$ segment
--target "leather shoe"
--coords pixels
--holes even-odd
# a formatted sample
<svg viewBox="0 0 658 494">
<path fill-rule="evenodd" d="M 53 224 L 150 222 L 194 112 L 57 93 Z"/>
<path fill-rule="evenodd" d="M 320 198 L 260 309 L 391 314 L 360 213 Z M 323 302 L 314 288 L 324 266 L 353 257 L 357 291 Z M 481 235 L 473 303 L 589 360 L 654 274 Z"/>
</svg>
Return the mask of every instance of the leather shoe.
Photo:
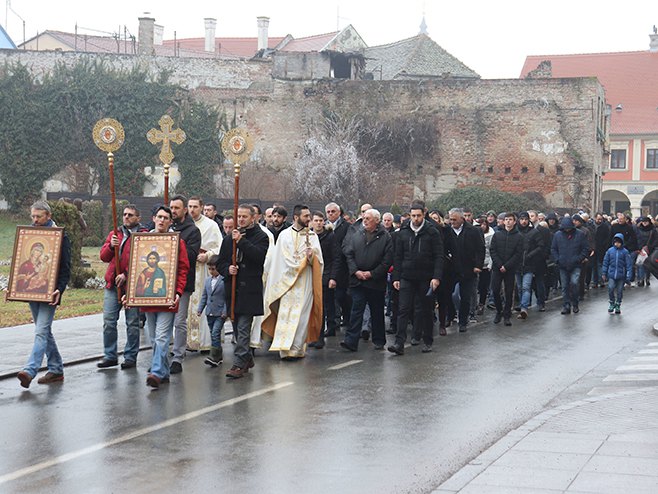
<svg viewBox="0 0 658 494">
<path fill-rule="evenodd" d="M 21 371 L 17 373 L 17 377 L 19 380 L 22 387 L 26 389 L 30 387 L 31 381 L 34 379 L 25 371 Z"/>
<path fill-rule="evenodd" d="M 118 361 L 114 360 L 102 359 L 101 361 L 97 363 L 97 367 L 100 368 L 106 368 L 113 367 L 118 365 Z"/>
<path fill-rule="evenodd" d="M 362 330 L 361 333 L 361 337 L 364 341 L 368 341 L 370 338 L 370 331 L 366 330 Z"/>
<path fill-rule="evenodd" d="M 404 355 L 404 346 L 397 344 L 392 344 L 394 345 L 390 345 L 387 349 L 389 352 L 394 353 L 397 355 Z"/>
<path fill-rule="evenodd" d="M 136 362 L 134 361 L 123 361 L 120 366 L 122 370 L 128 369 L 136 367 Z"/>
<path fill-rule="evenodd" d="M 445 336 L 447 335 L 447 331 L 445 327 L 441 326 L 440 325 L 439 331 L 439 335 L 441 336 Z"/>
<path fill-rule="evenodd" d="M 464 333 L 467 332 L 467 326 L 464 326 L 460 325 L 459 327 L 459 331 L 460 333 Z"/>
<path fill-rule="evenodd" d="M 179 362 L 175 361 L 171 363 L 170 369 L 170 373 L 173 374 L 177 374 L 182 372 L 183 371 L 182 364 Z"/>
<path fill-rule="evenodd" d="M 504 321 L 504 325 L 507 326 L 512 326 L 512 324 L 510 318 L 505 318 Z"/>
<path fill-rule="evenodd" d="M 159 387 L 161 383 L 162 382 L 160 378 L 152 374 L 148 374 L 146 381 L 147 386 L 149 386 L 153 388 L 159 388 Z"/>
<path fill-rule="evenodd" d="M 40 384 L 49 384 L 57 382 L 60 382 L 64 380 L 64 374 L 58 374 L 50 372 L 47 372 L 45 375 L 40 378 L 36 381 Z"/>
<path fill-rule="evenodd" d="M 573 309 L 573 313 L 577 313 L 579 312 L 579 308 L 578 306 L 574 306 Z"/>
<path fill-rule="evenodd" d="M 357 350 L 357 348 L 353 347 L 346 342 L 345 341 L 341 341 L 340 344 L 341 347 L 352 352 L 356 352 Z"/>
<path fill-rule="evenodd" d="M 237 365 L 233 365 L 226 373 L 226 377 L 234 378 L 235 379 L 244 377 L 244 374 L 247 372 L 242 368 L 238 367 Z"/>
<path fill-rule="evenodd" d="M 502 318 L 502 313 L 498 312 L 497 311 L 496 315 L 493 320 L 494 324 L 497 324 L 501 322 Z"/>
</svg>

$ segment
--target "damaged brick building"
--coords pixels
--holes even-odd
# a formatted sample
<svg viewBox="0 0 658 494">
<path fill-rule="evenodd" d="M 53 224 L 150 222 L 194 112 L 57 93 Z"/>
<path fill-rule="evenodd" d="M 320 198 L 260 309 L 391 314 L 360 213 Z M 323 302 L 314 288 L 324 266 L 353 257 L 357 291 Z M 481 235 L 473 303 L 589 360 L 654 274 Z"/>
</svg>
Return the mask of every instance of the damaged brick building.
<svg viewBox="0 0 658 494">
<path fill-rule="evenodd" d="M 141 45 L 136 54 L 6 50 L 0 51 L 2 62 L 22 62 L 38 75 L 50 71 L 56 63 L 74 64 L 83 57 L 98 57 L 119 70 L 138 66 L 154 74 L 167 69 L 171 81 L 190 89 L 197 99 L 216 107 L 232 121 L 250 131 L 255 136 L 255 148 L 250 165 L 254 170 L 251 196 L 266 200 L 293 199 L 289 184 L 289 172 L 303 155 L 305 144 L 328 114 L 356 116 L 371 124 L 395 129 L 384 148 L 404 147 L 400 161 L 375 152 L 373 166 L 388 166 L 382 197 L 364 198 L 379 203 L 405 204 L 413 197 L 432 199 L 456 187 L 476 185 L 512 192 L 542 196 L 550 207 L 599 209 L 602 169 L 608 159 L 603 150 L 608 131 L 604 90 L 595 78 L 483 80 L 424 34 L 383 47 L 367 47 L 352 25 L 339 32 L 302 40 L 278 38 L 274 47 L 261 32 L 252 57 L 226 57 L 175 53 L 158 54 L 157 38 L 153 47 Z M 218 166 L 217 179 L 219 191 L 231 180 L 230 168 Z"/>
</svg>

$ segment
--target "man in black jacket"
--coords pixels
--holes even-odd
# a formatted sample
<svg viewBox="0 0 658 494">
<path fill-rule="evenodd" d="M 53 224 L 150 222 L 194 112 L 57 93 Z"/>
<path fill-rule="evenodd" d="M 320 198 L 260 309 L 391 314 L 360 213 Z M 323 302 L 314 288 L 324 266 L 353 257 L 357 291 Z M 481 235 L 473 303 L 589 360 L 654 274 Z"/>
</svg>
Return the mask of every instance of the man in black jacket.
<svg viewBox="0 0 658 494">
<path fill-rule="evenodd" d="M 180 233 L 180 238 L 185 244 L 189 262 L 189 268 L 185 290 L 179 301 L 179 309 L 175 316 L 174 333 L 173 358 L 170 369 L 170 374 L 176 374 L 182 372 L 182 363 L 184 359 L 187 345 L 187 326 L 190 298 L 195 289 L 195 274 L 197 258 L 201 244 L 201 233 L 187 210 L 187 197 L 180 195 L 176 195 L 170 199 L 170 208 L 172 213 L 173 223 L 172 230 Z"/>
<path fill-rule="evenodd" d="M 317 235 L 321 246 L 323 262 L 322 286 L 323 308 L 323 326 L 321 329 L 319 339 L 315 342 L 310 343 L 309 346 L 319 349 L 324 348 L 324 333 L 329 324 L 335 324 L 335 283 L 337 264 L 335 261 L 337 254 L 336 248 L 335 235 L 333 231 L 326 228 L 324 214 L 320 211 L 314 211 L 312 218 L 312 225 L 313 230 Z"/>
<path fill-rule="evenodd" d="M 523 252 L 521 265 L 516 274 L 516 284 L 519 291 L 520 308 L 519 319 L 526 319 L 528 315 L 528 310 L 530 303 L 532 291 L 532 283 L 534 275 L 539 271 L 540 263 L 544 263 L 544 257 L 545 249 L 544 240 L 539 230 L 535 229 L 530 222 L 529 214 L 524 211 L 519 214 L 519 231 L 523 238 Z"/>
<path fill-rule="evenodd" d="M 282 206 L 277 206 L 273 208 L 272 219 L 272 226 L 267 228 L 273 233 L 275 244 L 280 232 L 291 226 L 291 223 L 287 221 L 287 210 Z"/>
<path fill-rule="evenodd" d="M 425 220 L 422 205 L 412 204 L 410 211 L 410 221 L 402 226 L 396 237 L 394 252 L 393 287 L 399 291 L 399 312 L 395 344 L 388 347 L 389 351 L 398 355 L 403 355 L 407 327 L 412 306 L 414 310 L 414 323 L 416 332 L 422 334 L 424 345 L 422 349 L 423 354 L 432 351 L 433 337 L 433 321 L 432 312 L 434 304 L 434 292 L 438 288 L 442 274 L 444 255 L 442 237 L 439 231 Z"/>
<path fill-rule="evenodd" d="M 458 315 L 459 332 L 466 332 L 470 310 L 472 293 L 477 276 L 484 264 L 485 250 L 484 239 L 480 229 L 466 222 L 463 210 L 459 208 L 454 208 L 449 211 L 450 228 L 449 226 L 446 233 L 446 253 L 455 276 L 454 282 L 459 284 L 460 301 Z"/>
<path fill-rule="evenodd" d="M 497 313 L 494 319 L 494 323 L 499 323 L 503 317 L 505 326 L 511 326 L 511 312 L 515 277 L 515 273 L 521 263 L 523 252 L 523 238 L 516 227 L 516 216 L 513 212 L 505 213 L 504 224 L 505 228 L 496 232 L 492 238 L 490 248 L 492 260 L 492 289 Z M 503 282 L 505 300 L 504 309 L 502 302 L 500 292 Z"/>
<path fill-rule="evenodd" d="M 384 312 L 387 272 L 392 263 L 393 250 L 391 237 L 380 223 L 381 215 L 376 209 L 369 209 L 363 215 L 362 226 L 347 235 L 343 245 L 343 250 L 346 260 L 350 276 L 350 287 L 352 294 L 352 310 L 350 318 L 350 325 L 341 344 L 343 348 L 352 351 L 357 351 L 363 323 L 363 317 L 366 305 L 370 308 L 372 324 L 372 340 L 377 350 L 383 349 L 386 342 L 384 319 Z"/>
<path fill-rule="evenodd" d="M 594 241 L 595 249 L 593 272 L 593 282 L 595 288 L 599 286 L 601 287 L 606 286 L 602 280 L 602 265 L 605 254 L 610 246 L 610 224 L 600 212 L 595 215 L 595 223 L 596 229 L 594 235 Z"/>
<path fill-rule="evenodd" d="M 233 378 L 241 378 L 254 366 L 253 357 L 249 347 L 252 323 L 254 316 L 263 315 L 263 267 L 269 244 L 268 236 L 255 222 L 255 209 L 250 204 L 243 204 L 238 207 L 237 229 L 232 230 L 231 235 L 227 236 L 220 249 L 218 269 L 225 281 L 227 297 L 227 307 L 231 307 L 232 278 L 236 276 L 235 318 L 232 323 L 236 337 L 236 342 L 233 365 L 225 376 Z M 232 261 L 233 247 L 233 240 L 236 240 L 237 252 L 235 266 Z"/>
<path fill-rule="evenodd" d="M 341 316 L 344 323 L 349 328 L 352 302 L 351 296 L 348 292 L 349 282 L 349 273 L 345 257 L 342 248 L 343 242 L 351 225 L 343 218 L 342 209 L 338 204 L 332 202 L 325 205 L 325 211 L 327 218 L 327 228 L 334 232 L 334 239 L 336 244 L 335 269 L 334 268 L 335 278 L 330 278 L 328 286 L 335 286 L 335 298 L 334 321 L 327 321 L 325 336 L 335 336 L 337 331 L 340 327 Z"/>
<path fill-rule="evenodd" d="M 38 384 L 49 384 L 64 381 L 63 362 L 52 332 L 52 322 L 54 318 L 56 308 L 60 305 L 62 295 L 66 288 L 70 278 L 71 258 L 71 245 L 68 235 L 64 232 L 62 240 L 60 258 L 57 268 L 57 282 L 54 290 L 50 295 L 51 302 L 28 302 L 35 326 L 35 335 L 33 347 L 28 361 L 22 370 L 16 374 L 23 388 L 29 388 L 31 382 L 41 367 L 44 355 L 46 356 L 48 372 L 37 380 Z M 51 217 L 51 209 L 46 201 L 38 201 L 31 206 L 31 212 L 32 226 L 41 227 L 57 227 Z M 17 258 L 12 262 L 19 262 Z"/>
</svg>

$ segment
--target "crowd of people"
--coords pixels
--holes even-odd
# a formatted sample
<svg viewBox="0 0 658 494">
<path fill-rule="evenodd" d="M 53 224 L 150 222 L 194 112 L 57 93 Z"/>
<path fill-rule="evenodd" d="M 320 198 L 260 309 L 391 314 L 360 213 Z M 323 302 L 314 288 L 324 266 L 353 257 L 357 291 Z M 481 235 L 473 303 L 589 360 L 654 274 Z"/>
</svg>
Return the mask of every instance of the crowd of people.
<svg viewBox="0 0 658 494">
<path fill-rule="evenodd" d="M 222 217 L 213 204 L 205 204 L 201 198 L 175 195 L 168 204 L 155 207 L 150 218 L 143 218 L 136 205 L 125 206 L 119 232 L 110 231 L 99 253 L 106 266 L 103 317 L 104 358 L 96 364 L 100 369 L 118 366 L 117 321 L 124 310 L 127 334 L 121 369 L 135 368 L 140 345 L 140 320 L 144 320 L 153 349 L 146 384 L 156 389 L 182 370 L 188 351 L 208 352 L 203 362 L 214 369 L 224 362 L 223 327 L 229 318 L 233 328 L 233 360 L 225 376 L 235 379 L 245 376 L 255 365 L 256 348 L 279 353 L 281 360 L 303 359 L 309 347 L 321 350 L 327 338 L 337 337 L 345 327 L 340 344 L 346 352 L 357 352 L 361 343 L 372 341 L 373 348 L 404 356 L 407 339 L 423 353 L 432 352 L 436 325 L 440 336 L 446 336 L 453 323 L 463 333 L 489 310 L 493 311 L 492 323 L 511 326 L 513 313 L 520 322 L 531 318 L 531 308 L 544 313 L 551 292 L 562 293 L 562 315 L 577 314 L 587 290 L 608 287 L 610 314 L 620 314 L 624 286 L 650 286 L 650 274 L 642 263 L 658 246 L 658 232 L 651 217 L 632 218 L 620 212 L 614 218 L 597 212 L 592 219 L 585 211 L 571 215 L 530 211 L 474 214 L 469 208 L 454 208 L 445 213 L 428 209 L 422 200 L 413 201 L 406 213 L 398 216 L 363 203 L 357 215 L 347 214 L 338 203 L 329 202 L 321 212 L 296 204 L 290 215 L 283 205 L 275 204 L 263 212 L 258 204 L 240 204 L 235 218 L 229 214 Z M 120 295 L 129 281 L 130 237 L 138 232 L 179 232 L 174 301 L 170 306 L 129 307 Z M 49 372 L 38 381 L 43 384 L 63 381 L 63 366 L 50 326 L 69 277 L 70 257 L 67 239 L 52 303 L 30 302 L 36 328 L 34 351 L 18 378 L 22 386 L 28 389 L 46 355 Z M 54 226 L 47 203 L 38 202 L 30 209 L 35 226 Z M 154 257 L 141 275 L 142 291 L 147 294 L 159 259 Z"/>
</svg>

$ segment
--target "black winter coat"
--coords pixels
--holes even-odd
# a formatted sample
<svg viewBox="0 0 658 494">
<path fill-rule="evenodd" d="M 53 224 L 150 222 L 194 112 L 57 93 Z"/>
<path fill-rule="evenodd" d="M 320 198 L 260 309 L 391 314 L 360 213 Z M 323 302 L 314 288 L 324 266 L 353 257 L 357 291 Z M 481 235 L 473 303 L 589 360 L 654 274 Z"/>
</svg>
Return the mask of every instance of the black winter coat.
<svg viewBox="0 0 658 494">
<path fill-rule="evenodd" d="M 189 262 L 189 269 L 186 282 L 185 291 L 190 293 L 195 291 L 195 275 L 196 263 L 201 244 L 201 233 L 191 216 L 187 214 L 182 222 L 173 224 L 172 228 L 174 232 L 179 232 L 181 240 L 185 243 Z"/>
<path fill-rule="evenodd" d="M 606 252 L 611 245 L 610 242 L 610 225 L 605 219 L 601 224 L 597 225 L 594 235 L 595 256 L 598 262 L 602 262 Z"/>
<path fill-rule="evenodd" d="M 394 282 L 401 279 L 412 280 L 419 280 L 442 279 L 443 271 L 444 252 L 442 235 L 436 227 L 426 221 L 416 235 L 407 222 L 395 235 L 394 250 L 394 266 L 392 278 Z"/>
<path fill-rule="evenodd" d="M 259 226 L 255 226 L 247 229 L 243 237 L 237 244 L 237 258 L 238 272 L 236 282 L 236 292 L 235 313 L 239 315 L 255 316 L 263 314 L 263 285 L 262 281 L 264 260 L 269 246 L 269 240 L 267 235 Z M 229 273 L 229 267 L 232 263 L 233 242 L 230 236 L 222 242 L 219 257 L 219 272 L 225 278 L 227 307 L 231 307 L 231 295 L 232 277 Z"/>
<path fill-rule="evenodd" d="M 483 233 L 479 227 L 477 228 L 471 225 L 467 222 L 464 222 L 461 234 L 457 236 L 452 227 L 448 226 L 445 233 L 446 243 L 445 249 L 447 256 L 451 263 L 451 271 L 456 275 L 457 279 L 462 278 L 466 279 L 475 277 L 474 268 L 482 268 L 484 264 L 485 252 L 485 246 Z"/>
<path fill-rule="evenodd" d="M 325 230 L 318 235 L 318 240 L 319 238 L 324 264 L 322 278 L 322 282 L 323 286 L 327 286 L 330 279 L 336 279 L 337 274 L 336 272 L 338 265 L 336 258 L 338 253 L 337 250 L 334 231 Z"/>
<path fill-rule="evenodd" d="M 632 225 L 628 222 L 622 225 L 618 223 L 611 226 L 609 239 L 608 240 L 608 247 L 612 245 L 612 241 L 615 234 L 620 233 L 624 234 L 624 247 L 631 253 L 638 250 L 638 246 L 637 237 L 634 229 Z"/>
<path fill-rule="evenodd" d="M 387 283 L 387 273 L 393 261 L 393 247 L 391 237 L 380 223 L 375 231 L 372 240 L 367 241 L 366 230 L 361 227 L 351 232 L 347 235 L 343 244 L 343 252 L 345 256 L 350 276 L 349 283 L 351 287 L 361 287 L 378 290 L 385 291 Z M 356 271 L 371 271 L 372 279 L 364 280 L 359 280 L 355 275 Z"/>
<path fill-rule="evenodd" d="M 540 264 L 544 262 L 545 248 L 543 235 L 539 230 L 529 225 L 526 229 L 519 228 L 519 232 L 523 238 L 524 242 L 524 247 L 521 264 L 519 272 L 526 273 L 533 273 L 538 272 L 541 267 Z"/>
<path fill-rule="evenodd" d="M 333 229 L 335 244 L 336 242 L 336 254 L 334 262 L 336 264 L 335 269 L 335 274 L 336 278 L 332 278 L 336 281 L 337 288 L 347 288 L 349 285 L 349 272 L 343 250 L 343 243 L 346 236 L 351 225 L 342 218 L 338 220 L 338 225 Z"/>
<path fill-rule="evenodd" d="M 490 252 L 493 263 L 492 270 L 498 270 L 504 266 L 507 272 L 515 272 L 520 268 L 522 260 L 524 240 L 518 229 L 514 228 L 512 231 L 502 230 L 496 232 L 492 238 L 490 246 Z"/>
</svg>

